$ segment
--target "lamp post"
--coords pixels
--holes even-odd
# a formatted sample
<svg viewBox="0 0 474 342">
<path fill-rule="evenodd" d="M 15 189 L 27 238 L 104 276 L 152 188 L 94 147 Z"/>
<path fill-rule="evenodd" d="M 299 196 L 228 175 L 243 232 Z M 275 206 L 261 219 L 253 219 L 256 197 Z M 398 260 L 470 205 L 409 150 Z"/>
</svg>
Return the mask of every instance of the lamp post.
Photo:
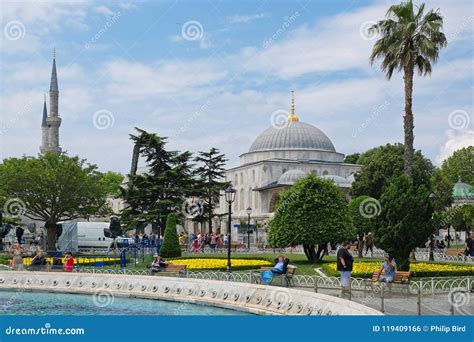
<svg viewBox="0 0 474 342">
<path fill-rule="evenodd" d="M 228 204 L 228 230 L 227 234 L 228 234 L 227 244 L 228 250 L 227 271 L 230 272 L 231 270 L 231 227 L 232 203 L 234 203 L 236 190 L 232 188 L 231 184 L 229 187 L 225 189 L 225 199 Z"/>
<path fill-rule="evenodd" d="M 250 236 L 251 232 L 250 225 L 250 218 L 252 210 L 251 206 L 246 209 L 246 211 L 248 215 L 248 223 L 247 227 L 248 243 L 248 249 L 250 249 Z"/>
</svg>

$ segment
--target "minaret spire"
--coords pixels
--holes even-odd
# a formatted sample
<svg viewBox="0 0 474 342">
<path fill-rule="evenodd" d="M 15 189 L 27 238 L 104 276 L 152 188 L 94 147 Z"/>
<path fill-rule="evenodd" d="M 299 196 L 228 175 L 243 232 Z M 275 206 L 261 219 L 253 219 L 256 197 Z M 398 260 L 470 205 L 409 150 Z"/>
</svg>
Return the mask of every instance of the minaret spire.
<svg viewBox="0 0 474 342">
<path fill-rule="evenodd" d="M 44 100 L 43 111 L 41 129 L 41 141 L 40 152 L 43 153 L 49 151 L 49 130 L 47 122 L 47 117 L 48 115 L 46 101 L 46 94 L 44 94 Z"/>
<path fill-rule="evenodd" d="M 292 96 L 291 111 L 290 115 L 288 117 L 288 121 L 291 122 L 298 122 L 299 120 L 298 116 L 295 113 L 295 108 L 294 95 L 294 91 L 292 91 Z"/>
</svg>

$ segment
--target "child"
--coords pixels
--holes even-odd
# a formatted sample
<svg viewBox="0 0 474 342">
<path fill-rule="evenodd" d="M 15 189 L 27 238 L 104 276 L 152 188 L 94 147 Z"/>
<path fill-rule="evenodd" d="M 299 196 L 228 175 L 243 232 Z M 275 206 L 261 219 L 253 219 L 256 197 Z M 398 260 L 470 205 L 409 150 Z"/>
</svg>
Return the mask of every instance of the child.
<svg viewBox="0 0 474 342">
<path fill-rule="evenodd" d="M 66 272 L 72 272 L 72 271 L 74 267 L 74 259 L 71 252 L 66 252 L 65 255 L 65 263 L 64 268 Z"/>
</svg>

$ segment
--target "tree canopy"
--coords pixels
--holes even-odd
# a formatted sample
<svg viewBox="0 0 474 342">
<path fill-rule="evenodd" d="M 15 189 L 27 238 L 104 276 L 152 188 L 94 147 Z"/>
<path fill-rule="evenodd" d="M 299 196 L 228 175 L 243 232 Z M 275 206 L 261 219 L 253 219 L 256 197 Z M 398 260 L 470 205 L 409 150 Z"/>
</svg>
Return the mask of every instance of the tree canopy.
<svg viewBox="0 0 474 342">
<path fill-rule="evenodd" d="M 462 181 L 471 185 L 474 186 L 474 146 L 469 146 L 456 151 L 449 157 L 445 160 L 443 162 L 440 169 L 443 176 L 450 182 L 451 186 L 456 182 L 457 182 L 459 177 L 460 177 Z"/>
<path fill-rule="evenodd" d="M 60 221 L 88 217 L 92 215 L 104 215 L 110 212 L 107 202 L 107 190 L 101 182 L 102 176 L 95 165 L 88 164 L 85 160 L 63 154 L 46 153 L 37 157 L 10 158 L 4 160 L 0 167 L 0 185 L 4 202 L 3 206 L 9 211 L 11 207 L 18 211 L 9 213 L 15 215 L 21 214 L 31 219 L 44 221 L 48 234 L 48 250 L 55 250 L 56 224 Z"/>
<path fill-rule="evenodd" d="M 130 136 L 138 151 L 139 156 L 144 158 L 146 165 L 146 172 L 139 174 L 130 173 L 127 186 L 122 193 L 126 206 L 122 213 L 122 220 L 126 225 L 128 229 L 142 227 L 148 224 L 159 227 L 163 233 L 166 218 L 168 214 L 180 211 L 185 198 L 198 193 L 192 167 L 190 152 L 169 151 L 165 148 L 167 139 L 137 128 L 139 134 Z"/>
<path fill-rule="evenodd" d="M 355 180 L 352 185 L 351 194 L 354 197 L 366 195 L 379 199 L 382 193 L 394 177 L 398 177 L 404 173 L 404 146 L 401 144 L 387 144 L 369 150 L 362 154 L 357 162 L 362 165 L 361 171 L 355 175 Z M 414 155 L 413 164 L 413 184 L 416 186 L 424 185 L 430 188 L 430 179 L 434 171 L 434 167 L 429 159 L 425 158 L 420 151 L 416 151 Z"/>
<path fill-rule="evenodd" d="M 434 231 L 437 226 L 432 219 L 433 211 L 433 207 L 430 198 L 430 190 L 424 185 L 415 186 L 404 174 L 393 179 L 383 192 L 380 198 L 380 204 L 381 210 L 377 218 L 374 240 L 377 247 L 381 248 L 394 257 L 400 270 L 409 270 L 409 256 L 412 250 L 422 244 Z"/>
<path fill-rule="evenodd" d="M 315 250 L 315 245 L 325 246 L 329 242 L 338 242 L 354 237 L 354 232 L 348 216 L 347 203 L 341 190 L 329 180 L 324 180 L 311 174 L 299 180 L 289 189 L 281 193 L 277 202 L 275 213 L 269 224 L 269 242 L 272 247 L 284 247 L 302 244 L 309 262 L 316 262 L 319 258 Z"/>
</svg>

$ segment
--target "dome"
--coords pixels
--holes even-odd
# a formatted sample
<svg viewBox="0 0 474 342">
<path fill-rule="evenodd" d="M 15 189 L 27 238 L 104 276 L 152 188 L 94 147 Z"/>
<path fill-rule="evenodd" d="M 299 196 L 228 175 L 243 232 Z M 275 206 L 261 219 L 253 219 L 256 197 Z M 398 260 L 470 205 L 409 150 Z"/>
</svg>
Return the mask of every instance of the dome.
<svg viewBox="0 0 474 342">
<path fill-rule="evenodd" d="M 472 186 L 466 183 L 463 183 L 459 177 L 458 182 L 454 183 L 453 190 L 453 198 L 456 199 L 465 199 L 469 198 L 474 197 L 473 188 Z"/>
<path fill-rule="evenodd" d="M 322 178 L 331 180 L 336 186 L 343 188 L 350 188 L 351 186 L 351 182 L 347 179 L 343 177 L 335 175 L 324 175 L 320 177 Z"/>
<path fill-rule="evenodd" d="M 320 150 L 334 152 L 336 151 L 332 142 L 321 130 L 314 126 L 306 123 L 290 120 L 282 127 L 271 127 L 262 132 L 251 145 L 249 152 L 273 150 Z"/>
<path fill-rule="evenodd" d="M 278 184 L 287 185 L 293 185 L 295 181 L 305 176 L 307 174 L 301 170 L 297 169 L 293 169 L 295 170 L 289 170 L 284 173 L 279 177 Z"/>
</svg>

